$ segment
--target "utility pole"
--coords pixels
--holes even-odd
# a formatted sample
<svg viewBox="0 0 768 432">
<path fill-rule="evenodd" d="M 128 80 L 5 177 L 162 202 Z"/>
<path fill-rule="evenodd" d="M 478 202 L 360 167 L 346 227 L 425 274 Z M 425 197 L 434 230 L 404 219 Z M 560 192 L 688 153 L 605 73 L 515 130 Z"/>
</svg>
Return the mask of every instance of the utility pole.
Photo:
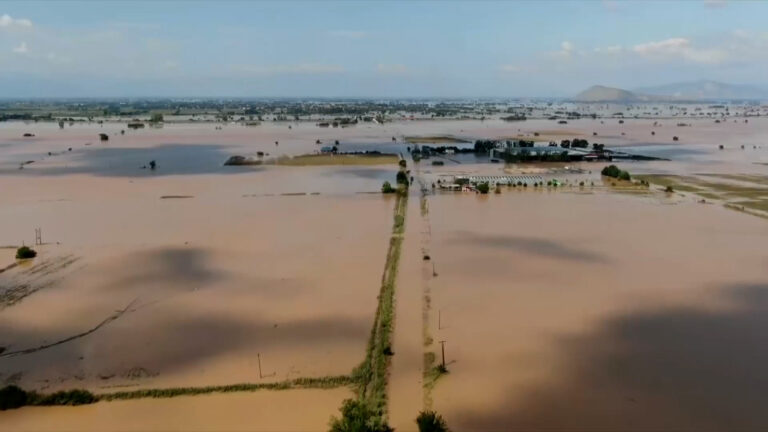
<svg viewBox="0 0 768 432">
<path fill-rule="evenodd" d="M 42 245 L 42 241 L 41 228 L 35 228 L 35 245 Z"/>
<path fill-rule="evenodd" d="M 257 353 L 258 366 L 259 370 L 259 378 L 261 379 L 263 378 L 262 373 L 260 358 L 260 353 Z"/>
<path fill-rule="evenodd" d="M 446 341 L 444 340 L 438 342 L 441 344 L 442 358 L 442 366 L 444 370 L 446 368 L 445 357 L 445 352 L 444 345 Z"/>
<path fill-rule="evenodd" d="M 438 312 L 439 316 L 438 314 L 438 328 L 440 331 L 441 327 L 441 309 L 439 309 Z"/>
</svg>

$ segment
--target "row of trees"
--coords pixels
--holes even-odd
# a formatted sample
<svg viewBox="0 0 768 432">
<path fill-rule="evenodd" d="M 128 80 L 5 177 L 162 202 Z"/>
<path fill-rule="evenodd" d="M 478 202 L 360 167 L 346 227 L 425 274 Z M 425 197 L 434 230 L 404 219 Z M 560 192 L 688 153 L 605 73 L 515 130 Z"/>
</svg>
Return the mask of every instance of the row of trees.
<svg viewBox="0 0 768 432">
<path fill-rule="evenodd" d="M 98 398 L 89 391 L 78 389 L 66 391 L 61 391 L 46 395 L 42 395 L 32 391 L 26 391 L 14 385 L 8 385 L 0 389 L 0 411 L 18 408 L 30 405 L 44 406 L 61 405 L 77 405 L 90 404 L 98 401 Z"/>
<path fill-rule="evenodd" d="M 398 186 L 397 188 L 393 187 L 389 181 L 385 181 L 382 186 L 381 192 L 386 194 L 398 192 L 398 190 L 406 191 L 410 183 L 410 182 L 406 168 L 406 161 L 403 159 L 401 159 L 398 164 L 400 169 L 398 171 L 396 175 L 396 183 Z"/>
<path fill-rule="evenodd" d="M 609 165 L 604 168 L 600 173 L 604 176 L 615 178 L 622 180 L 630 181 L 631 177 L 628 172 L 620 169 L 615 165 Z"/>
<path fill-rule="evenodd" d="M 342 414 L 340 418 L 333 418 L 330 425 L 330 432 L 391 432 L 395 430 L 388 425 L 379 421 L 371 421 L 372 418 L 378 418 L 377 414 L 366 402 L 361 400 L 347 399 L 344 403 L 341 410 Z M 450 432 L 444 419 L 438 414 L 433 411 L 421 411 L 415 422 L 417 423 L 419 432 Z"/>
</svg>

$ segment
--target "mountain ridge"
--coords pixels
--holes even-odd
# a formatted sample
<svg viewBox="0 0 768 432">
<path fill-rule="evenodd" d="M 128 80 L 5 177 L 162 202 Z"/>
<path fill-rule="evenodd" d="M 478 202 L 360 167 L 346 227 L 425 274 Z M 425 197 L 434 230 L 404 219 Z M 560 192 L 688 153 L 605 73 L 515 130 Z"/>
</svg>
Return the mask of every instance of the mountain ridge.
<svg viewBox="0 0 768 432">
<path fill-rule="evenodd" d="M 759 86 L 740 84 L 731 84 L 708 80 L 683 82 L 636 88 L 632 90 L 598 85 L 594 85 L 576 95 L 572 100 L 579 102 L 612 102 L 616 103 L 649 102 L 715 101 L 722 100 L 768 100 L 768 89 Z"/>
</svg>

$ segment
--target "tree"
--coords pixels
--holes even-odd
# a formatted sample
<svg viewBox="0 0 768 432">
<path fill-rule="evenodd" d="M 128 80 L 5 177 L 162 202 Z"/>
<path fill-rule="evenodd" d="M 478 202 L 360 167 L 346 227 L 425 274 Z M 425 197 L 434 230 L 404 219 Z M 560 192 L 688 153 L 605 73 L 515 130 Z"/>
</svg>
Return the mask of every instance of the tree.
<svg viewBox="0 0 768 432">
<path fill-rule="evenodd" d="M 165 122 L 164 121 L 164 119 L 163 114 L 159 113 L 153 113 L 150 118 L 150 122 L 153 123 Z"/>
<path fill-rule="evenodd" d="M 23 246 L 19 248 L 18 247 L 16 255 L 16 259 L 27 259 L 36 257 L 37 253 L 37 252 L 30 248 L 26 246 Z"/>
<path fill-rule="evenodd" d="M 100 133 L 99 136 L 101 141 L 107 141 L 109 140 L 109 136 L 108 135 L 104 133 Z"/>
<path fill-rule="evenodd" d="M 422 411 L 417 418 L 416 421 L 420 432 L 449 432 L 450 429 L 448 428 L 444 419 L 439 415 L 433 411 Z"/>
<path fill-rule="evenodd" d="M 609 165 L 604 168 L 601 172 L 602 176 L 614 177 L 614 178 L 618 177 L 618 176 L 620 172 L 619 168 L 615 165 Z"/>
<path fill-rule="evenodd" d="M 29 402 L 29 398 L 27 392 L 26 392 L 17 386 L 13 385 L 8 385 L 0 389 L 0 411 L 22 407 Z"/>
<path fill-rule="evenodd" d="M 626 171 L 621 170 L 618 176 L 618 178 L 621 180 L 630 181 L 631 179 L 630 174 Z"/>
<path fill-rule="evenodd" d="M 389 194 L 387 193 L 392 193 L 396 192 L 396 189 L 392 187 L 390 183 L 387 181 L 386 180 L 383 184 L 381 189 L 382 193 Z"/>
<path fill-rule="evenodd" d="M 482 194 L 486 194 L 488 193 L 490 188 L 488 183 L 486 182 L 482 183 L 479 183 L 477 186 L 477 190 Z"/>
<path fill-rule="evenodd" d="M 404 168 L 406 167 L 406 163 L 405 159 L 400 159 L 398 163 L 400 167 Z"/>
<path fill-rule="evenodd" d="M 392 430 L 384 421 L 381 415 L 378 413 L 364 401 L 360 400 L 348 399 L 344 401 L 341 410 L 341 418 L 332 418 L 330 425 L 330 432 L 391 432 Z"/>
</svg>

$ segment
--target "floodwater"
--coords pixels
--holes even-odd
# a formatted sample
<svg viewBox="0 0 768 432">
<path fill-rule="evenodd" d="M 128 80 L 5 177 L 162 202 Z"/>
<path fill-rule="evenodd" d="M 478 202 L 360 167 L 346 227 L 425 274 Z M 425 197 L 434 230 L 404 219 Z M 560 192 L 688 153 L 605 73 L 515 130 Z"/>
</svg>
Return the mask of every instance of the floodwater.
<svg viewBox="0 0 768 432">
<path fill-rule="evenodd" d="M 91 431 L 168 431 L 172 430 L 187 431 L 251 431 L 258 430 L 279 432 L 318 431 L 326 429 L 332 412 L 336 411 L 344 399 L 352 396 L 351 391 L 344 389 L 328 390 L 297 390 L 270 392 L 236 393 L 178 397 L 169 399 L 151 399 L 119 401 L 76 407 L 29 407 L 2 413 L 2 423 L 5 430 L 38 432 Z M 296 407 L 301 407 L 299 416 Z"/>
<path fill-rule="evenodd" d="M 768 377 L 763 366 L 768 358 L 760 338 L 767 323 L 768 297 L 768 225 L 761 219 L 693 202 L 666 204 L 663 198 L 597 193 L 584 195 L 565 192 L 533 193 L 508 191 L 499 195 L 482 196 L 440 195 L 430 198 L 431 256 L 439 276 L 432 281 L 432 308 L 442 316 L 441 329 L 433 312 L 432 329 L 436 340 L 445 340 L 449 374 L 439 380 L 433 392 L 434 406 L 455 430 L 757 430 L 768 423 L 763 407 L 768 401 Z"/>
<path fill-rule="evenodd" d="M 108 186 L 114 197 L 72 197 L 65 201 L 48 201 L 4 206 L 0 214 L 0 235 L 7 243 L 30 243 L 34 228 L 42 226 L 45 244 L 31 269 L 14 269 L 0 275 L 0 283 L 8 288 L 30 286 L 30 295 L 0 312 L 0 344 L 8 352 L 46 345 L 90 329 L 119 310 L 128 307 L 125 314 L 87 337 L 29 354 L 0 358 L 0 379 L 10 379 L 26 388 L 44 390 L 83 387 L 102 392 L 114 389 L 276 381 L 299 377 L 347 374 L 361 361 L 370 328 L 391 224 L 392 201 L 379 195 L 325 196 L 245 196 L 215 189 L 206 193 L 204 187 L 168 190 L 154 182 Z M 64 256 L 78 259 L 70 267 L 54 273 L 50 268 Z M 104 182 L 82 179 L 76 186 L 82 189 L 104 186 Z M 188 199 L 159 199 L 165 193 L 198 194 Z"/>
<path fill-rule="evenodd" d="M 527 136 L 539 131 L 559 140 L 578 136 L 638 153 L 669 157 L 670 161 L 619 163 L 633 173 L 765 173 L 768 156 L 768 119 L 716 124 L 709 120 L 686 121 L 694 126 L 676 127 L 677 120 L 624 120 L 587 120 L 561 125 L 551 121 L 407 121 L 333 129 L 297 123 L 266 123 L 256 127 L 206 124 L 174 124 L 134 131 L 116 123 L 77 125 L 60 130 L 56 124 L 0 122 L 0 246 L 34 244 L 34 228 L 43 228 L 38 259 L 0 273 L 0 385 L 13 384 L 43 392 L 80 387 L 102 392 L 152 387 L 213 385 L 347 374 L 364 358 L 392 224 L 393 198 L 377 194 L 384 180 L 394 181 L 395 167 L 222 167 L 228 156 L 270 153 L 270 157 L 310 153 L 339 139 L 341 151 L 402 150 L 404 136 L 453 135 L 467 140 Z M 768 286 L 768 225 L 764 220 L 684 197 L 671 199 L 661 194 L 620 195 L 598 187 L 552 191 L 504 190 L 501 195 L 441 194 L 429 197 L 429 218 L 420 217 L 418 201 L 412 196 L 399 278 L 390 401 L 392 422 L 406 431 L 424 401 L 420 367 L 424 349 L 437 352 L 438 344 L 422 345 L 424 293 L 430 291 L 429 332 L 435 341 L 445 340 L 449 374 L 439 380 L 431 394 L 432 407 L 445 416 L 453 430 L 562 429 L 763 429 L 767 354 L 761 347 Z M 323 430 L 349 389 L 252 393 L 104 403 L 86 407 L 29 408 L 0 413 L 0 423 L 13 429 L 126 430 L 208 429 Z M 428 184 L 443 174 L 504 174 L 504 165 L 469 159 L 437 167 L 424 160 L 418 173 Z M 584 172 L 565 176 L 574 181 L 598 180 L 603 163 L 579 163 Z M 13 262 L 14 249 L 0 249 L 0 269 Z M 434 275 L 421 258 L 426 247 L 435 266 Z M 42 349 L 15 357 L 6 354 L 32 348 Z M 157 170 L 141 168 L 155 159 Z"/>
</svg>

